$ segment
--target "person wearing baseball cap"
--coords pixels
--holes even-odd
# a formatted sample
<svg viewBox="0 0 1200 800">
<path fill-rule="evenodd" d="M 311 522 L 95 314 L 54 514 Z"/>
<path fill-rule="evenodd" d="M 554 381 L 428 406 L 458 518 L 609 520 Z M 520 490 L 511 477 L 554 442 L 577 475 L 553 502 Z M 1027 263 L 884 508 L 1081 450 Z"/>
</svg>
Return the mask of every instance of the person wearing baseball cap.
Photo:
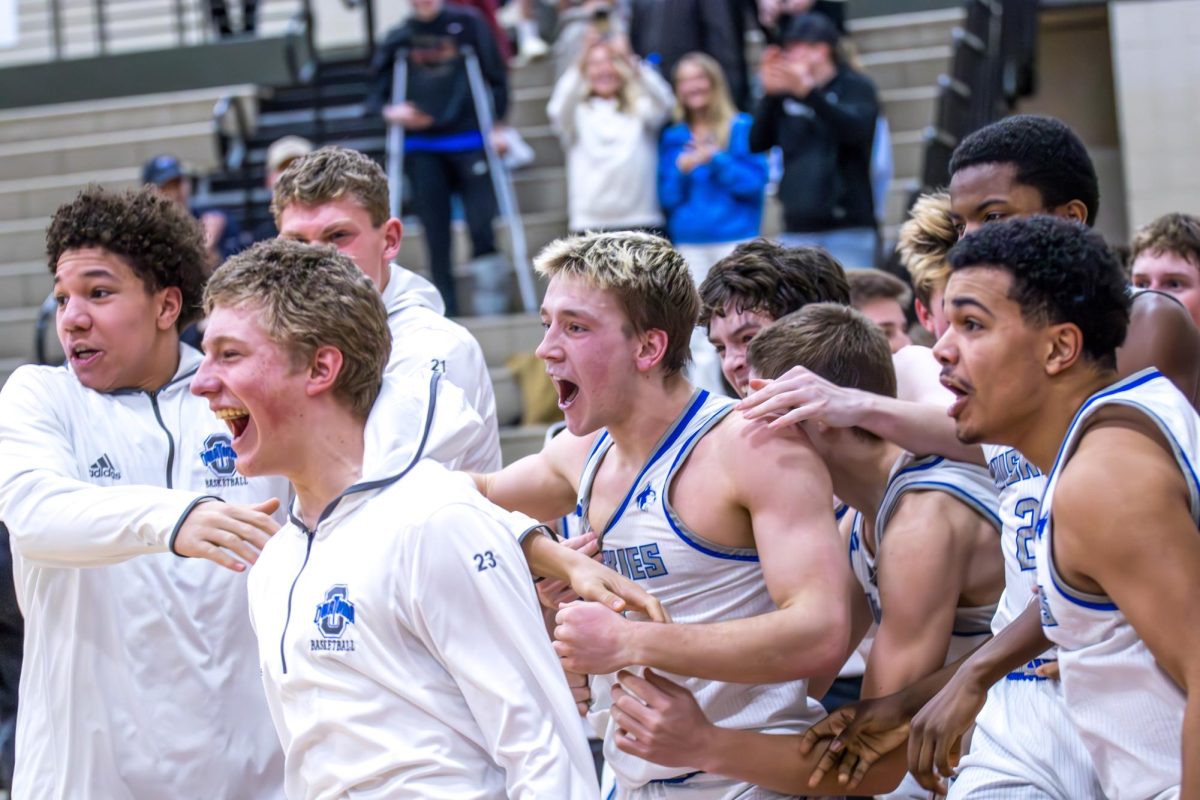
<svg viewBox="0 0 1200 800">
<path fill-rule="evenodd" d="M 873 141 L 879 109 L 876 90 L 870 79 L 848 66 L 838 54 L 838 28 L 824 14 L 810 13 L 791 18 L 781 36 L 781 46 L 765 49 L 760 76 L 765 94 L 756 111 L 750 135 L 750 148 L 758 153 L 779 145 L 785 163 L 778 194 L 784 208 L 784 232 L 779 239 L 787 246 L 822 246 L 848 268 L 872 267 L 875 259 L 876 223 L 870 171 Z"/>
<path fill-rule="evenodd" d="M 164 154 L 153 157 L 143 165 L 142 174 L 143 184 L 150 186 L 158 193 L 188 209 L 202 224 L 205 236 L 204 241 L 208 258 L 207 271 L 211 271 L 228 257 L 244 249 L 246 243 L 242 241 L 241 231 L 236 222 L 220 210 L 212 209 L 199 213 L 191 203 L 192 179 L 180 159 L 173 155 Z"/>
</svg>

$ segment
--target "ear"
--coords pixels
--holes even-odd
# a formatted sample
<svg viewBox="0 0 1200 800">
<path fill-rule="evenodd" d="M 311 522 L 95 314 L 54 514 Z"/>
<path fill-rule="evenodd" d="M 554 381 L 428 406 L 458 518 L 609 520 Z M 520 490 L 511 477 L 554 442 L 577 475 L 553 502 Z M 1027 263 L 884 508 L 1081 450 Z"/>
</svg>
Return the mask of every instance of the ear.
<svg viewBox="0 0 1200 800">
<path fill-rule="evenodd" d="M 914 308 L 919 324 L 931 334 L 936 335 L 934 323 L 931 312 L 918 297 L 914 301 Z"/>
<path fill-rule="evenodd" d="M 179 287 L 165 287 L 154 294 L 156 309 L 156 328 L 161 331 L 166 331 L 174 328 L 182 310 L 182 294 Z"/>
<path fill-rule="evenodd" d="M 1047 374 L 1052 376 L 1060 374 L 1072 367 L 1083 355 L 1083 336 L 1081 331 L 1074 323 L 1061 323 L 1054 325 L 1049 325 L 1046 329 L 1046 351 L 1045 369 Z"/>
<path fill-rule="evenodd" d="M 1053 210 L 1054 215 L 1068 219 L 1085 225 L 1088 217 L 1088 210 L 1086 204 L 1082 201 L 1077 199 L 1073 199 L 1059 206 Z"/>
<path fill-rule="evenodd" d="M 403 236 L 403 227 L 402 222 L 398 218 L 392 217 L 387 220 L 384 224 L 385 248 L 383 255 L 389 263 L 394 261 L 400 250 Z"/>
<path fill-rule="evenodd" d="M 662 361 L 668 346 L 668 336 L 666 332 L 660 329 L 651 329 L 635 336 L 638 346 L 635 356 L 636 367 L 639 372 L 648 373 Z"/>
<path fill-rule="evenodd" d="M 305 389 L 307 395 L 313 397 L 332 390 L 340 374 L 343 364 L 343 355 L 337 348 L 329 345 L 325 345 L 317 348 L 310 360 L 307 368 L 308 374 Z"/>
</svg>

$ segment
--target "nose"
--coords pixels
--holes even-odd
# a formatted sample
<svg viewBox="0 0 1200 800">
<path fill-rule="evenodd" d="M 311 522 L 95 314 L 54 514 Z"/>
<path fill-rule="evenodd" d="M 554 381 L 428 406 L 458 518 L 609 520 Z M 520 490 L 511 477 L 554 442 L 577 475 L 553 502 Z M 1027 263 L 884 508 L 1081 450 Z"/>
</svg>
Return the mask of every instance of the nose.
<svg viewBox="0 0 1200 800">
<path fill-rule="evenodd" d="M 982 227 L 983 223 L 978 221 L 974 221 L 970 222 L 964 222 L 962 232 L 959 239 L 972 234 L 977 231 Z"/>
<path fill-rule="evenodd" d="M 934 345 L 932 352 L 936 360 L 944 367 L 949 366 L 956 362 L 957 358 L 957 351 L 954 340 L 954 332 L 952 327 L 949 327 L 938 340 Z"/>
<path fill-rule="evenodd" d="M 736 386 L 736 378 L 746 370 L 746 350 L 742 347 L 727 347 L 722 357 L 722 366 L 726 379 L 732 384 Z"/>
<path fill-rule="evenodd" d="M 190 391 L 193 395 L 204 397 L 215 394 L 219 390 L 220 384 L 216 377 L 211 358 L 206 356 L 203 360 L 191 383 Z"/>
<path fill-rule="evenodd" d="M 68 298 L 65 303 L 59 307 L 58 316 L 58 325 L 61 330 L 75 331 L 88 329 L 91 325 L 90 315 L 87 310 L 86 304 L 82 299 Z"/>
<path fill-rule="evenodd" d="M 535 351 L 535 355 L 540 359 L 544 361 L 554 360 L 559 354 L 559 349 L 557 343 L 558 334 L 553 325 L 546 327 L 541 341 Z"/>
</svg>

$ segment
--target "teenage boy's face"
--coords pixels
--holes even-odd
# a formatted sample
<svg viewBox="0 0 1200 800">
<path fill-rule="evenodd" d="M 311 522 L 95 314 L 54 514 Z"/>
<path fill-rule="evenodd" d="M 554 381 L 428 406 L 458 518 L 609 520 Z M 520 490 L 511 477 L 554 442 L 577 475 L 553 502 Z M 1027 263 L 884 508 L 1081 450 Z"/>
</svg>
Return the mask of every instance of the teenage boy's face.
<svg viewBox="0 0 1200 800">
<path fill-rule="evenodd" d="M 1135 288 L 1156 290 L 1173 296 L 1182 303 L 1198 326 L 1200 323 L 1200 267 L 1197 263 L 1177 254 L 1164 251 L 1157 252 L 1145 252 L 1138 256 L 1132 267 L 1132 283 Z"/>
<path fill-rule="evenodd" d="M 733 303 L 727 306 L 723 315 L 714 314 L 710 320 L 708 336 L 719 356 L 723 375 L 740 397 L 745 397 L 749 391 L 750 373 L 746 357 L 749 343 L 759 331 L 774 321 L 771 316 L 760 311 L 738 311 Z"/>
<path fill-rule="evenodd" d="M 951 217 L 961 237 L 978 230 L 982 225 L 1010 218 L 1030 216 L 1048 212 L 1041 192 L 1033 186 L 1016 182 L 1016 165 L 1009 163 L 977 164 L 961 169 L 952 176 L 950 181 Z"/>
<path fill-rule="evenodd" d="M 161 366 L 151 359 L 161 336 L 172 336 L 180 309 L 180 292 L 176 287 L 150 292 L 143 281 L 124 258 L 101 248 L 83 248 L 64 252 L 59 258 L 55 270 L 53 294 L 57 304 L 56 329 L 71 369 L 84 386 L 102 392 L 131 388 L 155 391 L 162 383 Z"/>
<path fill-rule="evenodd" d="M 288 204 L 279 215 L 279 237 L 304 243 L 330 245 L 351 259 L 382 291 L 386 286 L 390 262 L 400 249 L 403 229 L 399 220 L 391 218 L 378 227 L 374 225 L 367 210 L 351 197 L 343 198 L 312 206 L 295 203 Z"/>
</svg>

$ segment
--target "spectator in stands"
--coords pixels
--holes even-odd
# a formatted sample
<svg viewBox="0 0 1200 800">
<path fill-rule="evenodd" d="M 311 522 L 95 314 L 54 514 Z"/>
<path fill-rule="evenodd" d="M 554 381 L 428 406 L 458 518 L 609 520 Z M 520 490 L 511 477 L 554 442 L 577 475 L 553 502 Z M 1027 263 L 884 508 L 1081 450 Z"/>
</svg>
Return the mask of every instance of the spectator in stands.
<svg viewBox="0 0 1200 800">
<path fill-rule="evenodd" d="M 917 320 L 936 340 L 948 327 L 942 305 L 944 291 L 951 270 L 945 256 L 958 239 L 958 233 L 950 213 L 950 194 L 944 190 L 919 196 L 909 213 L 909 219 L 900 226 L 897 245 L 900 261 L 909 273 L 915 297 L 914 303 Z"/>
<path fill-rule="evenodd" d="M 191 203 L 192 180 L 177 157 L 170 155 L 159 155 L 144 163 L 142 175 L 143 183 L 151 186 L 160 194 L 188 209 L 191 214 L 199 219 L 203 228 L 208 272 L 212 271 L 225 259 L 243 249 L 246 243 L 242 241 L 241 231 L 236 222 L 221 211 L 214 209 L 198 213 Z"/>
<path fill-rule="evenodd" d="M 907 332 L 907 321 L 905 310 L 911 299 L 911 293 L 903 281 L 894 276 L 876 269 L 851 270 L 847 275 L 850 287 L 851 305 L 878 326 L 885 334 L 892 352 L 896 352 L 912 343 Z"/>
<path fill-rule="evenodd" d="M 1135 288 L 1156 290 L 1173 296 L 1187 309 L 1193 320 L 1200 326 L 1200 218 L 1182 213 L 1169 213 L 1140 228 L 1134 238 L 1131 251 L 1132 281 Z"/>
<path fill-rule="evenodd" d="M 16 598 L 8 529 L 0 522 L 0 794 L 11 789 L 15 763 L 14 754 L 19 679 L 22 660 L 24 628 L 23 617 Z"/>
<path fill-rule="evenodd" d="M 811 12 L 824 14 L 832 22 L 842 36 L 846 36 L 846 12 L 847 0 L 758 0 L 757 5 L 759 22 L 767 36 L 769 42 L 778 43 L 781 34 L 795 17 Z"/>
<path fill-rule="evenodd" d="M 229 3 L 225 0 L 208 0 L 209 11 L 211 20 L 220 37 L 225 39 L 235 34 L 229 14 Z M 248 36 L 253 36 L 257 27 L 257 16 L 259 0 L 242 0 L 242 27 L 240 32 Z"/>
<path fill-rule="evenodd" d="M 568 70 L 555 86 L 546 111 L 567 152 L 568 222 L 571 231 L 640 229 L 661 234 L 664 221 L 655 186 L 659 131 L 675 104 L 670 85 L 649 65 L 636 59 L 624 37 L 595 37 L 585 49 L 579 65 Z"/>
<path fill-rule="evenodd" d="M 744 45 L 746 28 L 744 0 L 631 0 L 630 34 L 634 51 L 639 55 L 657 64 L 664 76 L 673 75 L 676 66 L 687 53 L 704 52 L 720 64 L 734 100 L 740 108 L 750 108 L 750 87 Z"/>
<path fill-rule="evenodd" d="M 783 36 L 784 47 L 768 47 L 764 53 L 761 74 L 765 96 L 757 108 L 750 139 L 753 150 L 760 152 L 779 145 L 785 162 L 778 195 L 784 210 L 783 242 L 789 246 L 816 245 L 824 247 L 847 268 L 871 267 L 875 264 L 876 226 L 870 171 L 878 108 L 876 90 L 870 80 L 841 61 L 838 51 L 838 31 L 822 14 L 808 14 L 792 19 Z"/>
<path fill-rule="evenodd" d="M 556 83 L 567 70 L 578 63 L 584 50 L 596 35 L 628 36 L 628 26 L 619 9 L 611 0 L 559 0 L 558 11 L 558 26 L 554 42 L 555 78 Z"/>
<path fill-rule="evenodd" d="M 719 64 L 707 54 L 690 53 L 675 68 L 676 123 L 665 130 L 660 145 L 658 176 L 659 201 L 665 211 L 669 237 L 687 262 L 697 285 L 702 283 L 712 265 L 729 254 L 738 243 L 757 237 L 761 227 L 764 189 L 768 179 L 767 158 L 750 152 L 749 139 L 752 117 L 736 111 Z M 692 382 L 712 391 L 721 391 L 720 363 L 715 350 L 700 328 L 692 336 Z"/>
<path fill-rule="evenodd" d="M 265 187 L 273 192 L 280 175 L 292 162 L 314 150 L 313 143 L 303 137 L 288 135 L 274 141 L 266 151 L 264 181 Z M 255 225 L 252 238 L 255 243 L 277 237 L 278 231 L 274 220 L 271 216 Z"/>
<path fill-rule="evenodd" d="M 374 58 L 368 108 L 381 111 L 389 125 L 401 125 L 405 130 L 405 166 L 414 188 L 412 204 L 423 226 L 433 279 L 446 304 L 447 313 L 453 317 L 460 313 L 451 261 L 451 229 L 452 195 L 460 195 L 470 231 L 474 260 L 470 270 L 474 279 L 474 314 L 502 314 L 508 306 L 507 268 L 497 249 L 492 223 L 497 211 L 481 127 L 476 112 L 463 49 L 470 48 L 477 57 L 496 120 L 503 120 L 508 106 L 508 78 L 494 38 L 480 15 L 473 9 L 443 4 L 443 0 L 412 0 L 413 15 L 389 32 Z M 409 65 L 403 103 L 391 104 L 394 61 L 406 54 Z"/>
</svg>

